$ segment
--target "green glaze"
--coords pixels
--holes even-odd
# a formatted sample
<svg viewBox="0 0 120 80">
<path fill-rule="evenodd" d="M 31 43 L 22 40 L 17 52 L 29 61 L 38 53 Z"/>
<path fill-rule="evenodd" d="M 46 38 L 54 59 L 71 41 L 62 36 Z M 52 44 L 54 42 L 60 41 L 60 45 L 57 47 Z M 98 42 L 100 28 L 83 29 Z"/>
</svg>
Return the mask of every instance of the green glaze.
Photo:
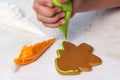
<svg viewBox="0 0 120 80">
<path fill-rule="evenodd" d="M 72 9 L 72 5 L 71 0 L 67 1 L 69 2 L 64 3 L 60 3 L 56 0 L 52 0 L 52 1 L 55 7 L 56 6 L 60 7 L 64 10 L 62 11 L 65 11 L 66 15 L 65 16 L 66 24 L 61 25 L 59 28 L 59 29 L 64 36 L 65 39 L 67 39 L 67 35 L 68 31 L 69 20 L 71 16 Z"/>
<path fill-rule="evenodd" d="M 63 47 L 64 40 L 62 43 L 62 48 L 58 50 L 57 57 L 55 60 L 55 66 L 58 72 L 62 73 L 63 74 L 72 73 L 76 73 L 80 71 L 78 70 L 61 70 L 57 64 L 59 58 L 60 60 L 61 56 L 59 52 L 59 50 L 64 50 L 64 45 Z"/>
</svg>

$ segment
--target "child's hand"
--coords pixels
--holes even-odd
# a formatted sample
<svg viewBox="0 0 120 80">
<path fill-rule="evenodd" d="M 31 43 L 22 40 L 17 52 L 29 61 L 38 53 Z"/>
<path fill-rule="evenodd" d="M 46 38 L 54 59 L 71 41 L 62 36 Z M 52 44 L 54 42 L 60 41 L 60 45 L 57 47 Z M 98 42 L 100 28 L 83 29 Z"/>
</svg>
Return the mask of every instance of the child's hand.
<svg viewBox="0 0 120 80">
<path fill-rule="evenodd" d="M 65 14 L 62 10 L 62 9 L 58 7 L 54 7 L 51 0 L 34 0 L 34 4 L 33 7 L 36 12 L 38 20 L 42 22 L 45 26 L 53 28 L 58 27 L 61 25 L 66 23 L 65 19 L 64 18 Z M 76 13 L 81 12 L 85 12 L 90 11 L 103 9 L 108 8 L 119 7 L 120 5 L 120 0 L 72 0 L 72 8 L 73 6 L 72 16 Z M 61 3 L 64 3 L 70 0 L 57 0 Z"/>
<path fill-rule="evenodd" d="M 36 12 L 37 18 L 37 19 L 43 23 L 46 27 L 49 27 L 54 28 L 66 23 L 65 18 L 64 20 L 65 12 L 63 12 L 61 8 L 57 7 L 54 7 L 51 0 L 34 0 L 34 2 L 33 7 Z M 66 1 L 68 0 L 64 0 Z"/>
</svg>

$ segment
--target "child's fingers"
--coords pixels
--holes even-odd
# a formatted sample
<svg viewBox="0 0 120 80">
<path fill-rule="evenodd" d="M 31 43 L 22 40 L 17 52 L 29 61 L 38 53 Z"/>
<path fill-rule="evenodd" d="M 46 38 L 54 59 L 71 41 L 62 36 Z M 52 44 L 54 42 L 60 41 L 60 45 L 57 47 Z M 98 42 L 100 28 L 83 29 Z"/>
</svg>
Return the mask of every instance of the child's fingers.
<svg viewBox="0 0 120 80">
<path fill-rule="evenodd" d="M 37 14 L 37 16 L 38 20 L 45 23 L 53 23 L 57 22 L 57 21 L 65 16 L 65 13 L 63 12 L 61 12 L 55 15 L 56 16 L 51 17 L 41 16 L 43 15 Z"/>
<path fill-rule="evenodd" d="M 44 26 L 51 28 L 56 28 L 60 26 L 61 25 L 66 23 L 65 19 L 62 19 L 58 21 L 58 22 L 50 24 L 48 23 L 44 23 L 43 22 Z"/>
<path fill-rule="evenodd" d="M 34 8 L 38 14 L 48 17 L 52 17 L 53 16 L 57 13 L 61 12 L 63 10 L 61 8 L 57 7 L 53 8 L 49 8 L 44 6 L 39 6 L 41 5 L 34 7 Z"/>
</svg>

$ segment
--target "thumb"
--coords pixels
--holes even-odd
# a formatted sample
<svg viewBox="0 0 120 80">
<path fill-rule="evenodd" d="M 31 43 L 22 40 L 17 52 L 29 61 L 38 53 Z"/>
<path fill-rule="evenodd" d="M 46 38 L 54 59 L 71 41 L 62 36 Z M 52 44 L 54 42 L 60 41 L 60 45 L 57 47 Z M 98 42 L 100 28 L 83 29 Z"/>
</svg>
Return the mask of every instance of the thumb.
<svg viewBox="0 0 120 80">
<path fill-rule="evenodd" d="M 68 1 L 70 0 L 58 0 L 58 2 L 63 3 L 67 2 Z"/>
</svg>

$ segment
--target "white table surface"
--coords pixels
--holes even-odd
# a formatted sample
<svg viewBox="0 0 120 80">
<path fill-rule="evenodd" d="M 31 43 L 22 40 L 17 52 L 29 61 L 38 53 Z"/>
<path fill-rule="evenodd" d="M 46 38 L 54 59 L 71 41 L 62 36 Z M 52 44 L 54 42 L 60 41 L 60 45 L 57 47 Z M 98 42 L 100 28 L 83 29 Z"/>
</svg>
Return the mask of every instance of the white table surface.
<svg viewBox="0 0 120 80">
<path fill-rule="evenodd" d="M 95 48 L 95 50 L 94 54 L 95 54 L 101 57 L 103 61 L 102 65 L 92 68 L 94 69 L 90 72 L 83 72 L 78 75 L 71 76 L 67 76 L 61 75 L 56 71 L 55 67 L 54 60 L 57 56 L 56 54 L 56 50 L 61 47 L 62 36 L 58 29 L 52 29 L 46 28 L 36 21 L 35 14 L 32 9 L 32 0 L 0 0 L 1 2 L 5 2 L 16 5 L 20 9 L 24 16 L 36 26 L 36 31 L 39 27 L 47 36 L 42 35 L 38 33 L 34 33 L 29 29 L 24 31 L 19 29 L 17 30 L 12 27 L 11 28 L 11 24 L 6 23 L 6 25 L 0 24 L 0 80 L 114 80 L 119 80 L 120 78 L 119 73 L 120 75 L 120 68 L 119 70 L 120 64 L 120 36 L 120 8 L 116 9 L 104 10 L 94 12 L 84 13 L 78 14 L 71 19 L 69 29 L 69 36 L 68 40 L 73 43 L 77 45 L 83 42 L 85 42 L 91 45 Z M 49 36 L 55 37 L 59 37 L 59 39 L 34 63 L 24 66 L 20 67 L 17 72 L 12 71 L 16 68 L 14 68 L 13 59 L 18 56 L 21 49 L 25 44 L 30 45 L 40 41 L 46 40 L 47 39 L 51 37 Z M 33 27 L 32 24 L 26 24 L 26 20 L 25 22 L 20 24 L 22 24 L 26 27 L 25 29 L 29 28 L 27 26 Z M 25 7 L 22 5 L 26 5 Z"/>
</svg>

